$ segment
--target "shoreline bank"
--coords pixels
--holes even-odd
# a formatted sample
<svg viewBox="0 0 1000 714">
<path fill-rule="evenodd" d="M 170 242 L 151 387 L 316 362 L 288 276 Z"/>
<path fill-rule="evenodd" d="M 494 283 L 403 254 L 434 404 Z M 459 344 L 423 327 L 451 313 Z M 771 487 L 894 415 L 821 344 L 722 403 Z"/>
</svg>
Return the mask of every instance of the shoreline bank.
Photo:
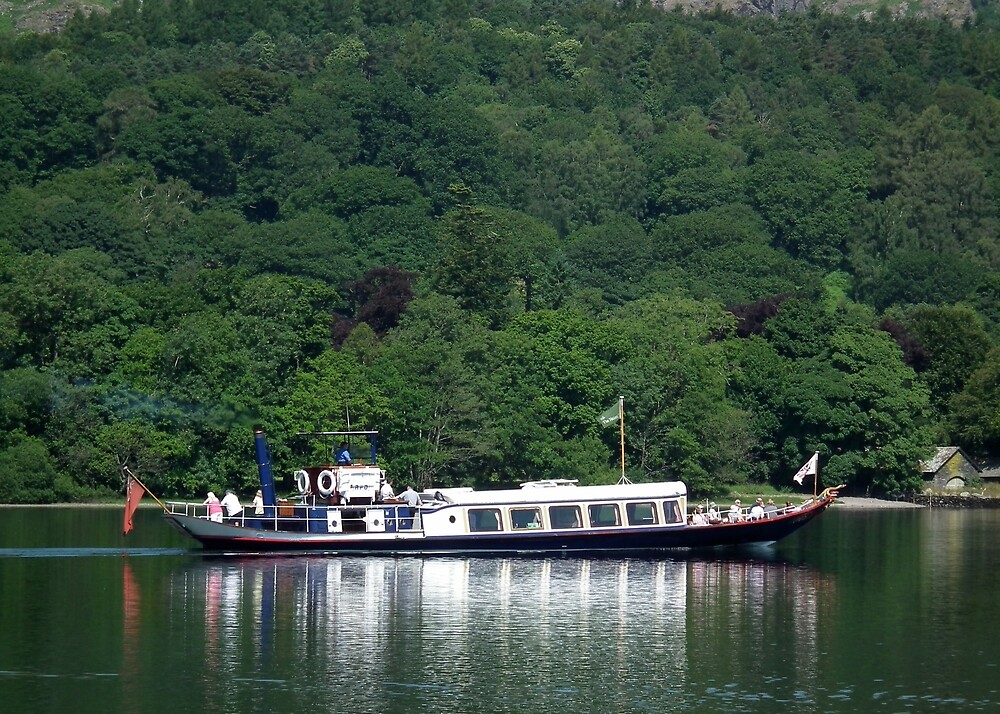
<svg viewBox="0 0 1000 714">
<path fill-rule="evenodd" d="M 834 507 L 856 510 L 865 510 L 878 509 L 882 510 L 895 509 L 906 509 L 925 508 L 925 505 L 906 501 L 898 501 L 888 500 L 866 497 L 854 497 L 846 496 L 837 498 Z"/>
</svg>

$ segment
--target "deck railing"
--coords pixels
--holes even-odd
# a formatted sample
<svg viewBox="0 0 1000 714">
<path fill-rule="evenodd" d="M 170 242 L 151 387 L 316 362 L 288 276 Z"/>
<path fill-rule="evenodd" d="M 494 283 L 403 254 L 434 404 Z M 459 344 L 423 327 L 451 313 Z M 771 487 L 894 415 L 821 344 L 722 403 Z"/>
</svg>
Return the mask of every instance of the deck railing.
<svg viewBox="0 0 1000 714">
<path fill-rule="evenodd" d="M 797 505 L 778 507 L 770 511 L 765 510 L 762 516 L 751 516 L 751 507 L 742 507 L 738 509 L 734 520 L 732 511 L 728 508 L 719 509 L 715 514 L 710 516 L 710 510 L 703 507 L 702 512 L 706 522 L 696 525 L 714 525 L 738 522 L 751 522 L 759 520 L 767 520 L 798 511 L 811 503 L 811 499 L 804 503 Z M 694 513 L 688 513 L 689 522 Z"/>
<path fill-rule="evenodd" d="M 272 531 L 281 530 L 294 530 L 321 533 L 328 533 L 328 513 L 335 512 L 339 515 L 342 533 L 360 533 L 383 532 L 379 530 L 374 531 L 369 528 L 368 512 L 376 510 L 383 512 L 381 525 L 385 532 L 421 532 L 420 506 L 413 508 L 396 504 L 346 505 L 333 507 L 308 505 L 300 503 L 287 503 L 268 509 L 272 515 L 253 514 L 252 507 L 244 507 L 241 513 L 232 517 L 224 514 L 221 522 L 225 524 Z M 166 505 L 168 513 L 209 520 L 208 505 L 200 503 L 167 501 Z M 407 509 L 409 515 L 403 516 L 398 513 L 403 508 Z"/>
</svg>

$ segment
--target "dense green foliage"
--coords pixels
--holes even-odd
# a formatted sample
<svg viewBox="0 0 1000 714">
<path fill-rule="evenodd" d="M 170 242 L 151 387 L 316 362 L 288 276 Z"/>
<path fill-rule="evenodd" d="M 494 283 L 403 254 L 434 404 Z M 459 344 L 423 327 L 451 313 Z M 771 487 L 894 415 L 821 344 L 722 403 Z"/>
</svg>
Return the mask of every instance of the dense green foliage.
<svg viewBox="0 0 1000 714">
<path fill-rule="evenodd" d="M 75 18 L 59 36 L 0 34 L 0 502 L 74 500 L 110 494 L 127 462 L 158 492 L 183 495 L 229 486 L 250 489 L 255 478 L 249 424 L 264 424 L 286 488 L 301 430 L 379 428 L 385 461 L 398 480 L 429 486 L 565 477 L 591 482 L 613 479 L 618 468 L 617 429 L 599 427 L 597 416 L 621 394 L 626 402 L 626 467 L 632 480 L 683 478 L 702 494 L 753 481 L 783 484 L 814 449 L 822 455 L 823 483 L 842 482 L 857 492 L 919 488 L 918 462 L 934 444 L 956 443 L 983 457 L 1000 449 L 997 336 L 1000 332 L 1000 46 L 990 18 L 962 29 L 932 20 L 856 20 L 813 13 L 741 19 L 719 13 L 694 17 L 611 0 L 282 0 L 270 3 L 221 0 L 126 0 L 110 14 Z"/>
</svg>

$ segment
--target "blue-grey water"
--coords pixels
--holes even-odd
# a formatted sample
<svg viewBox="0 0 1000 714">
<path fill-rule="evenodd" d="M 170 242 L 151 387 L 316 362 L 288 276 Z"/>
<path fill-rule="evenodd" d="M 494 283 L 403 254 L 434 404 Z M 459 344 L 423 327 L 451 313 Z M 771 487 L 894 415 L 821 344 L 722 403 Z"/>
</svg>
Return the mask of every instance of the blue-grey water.
<svg viewBox="0 0 1000 714">
<path fill-rule="evenodd" d="M 163 523 L 155 510 L 141 509 L 131 536 L 120 536 L 121 511 L 95 508 L 0 508 L 0 707 L 15 712 L 309 712 L 933 712 L 1000 711 L 1000 619 L 995 615 L 1000 576 L 996 555 L 1000 511 L 849 511 L 837 506 L 804 531 L 775 546 L 735 552 L 626 558 L 534 557 L 517 558 L 214 556 L 204 554 Z"/>
</svg>

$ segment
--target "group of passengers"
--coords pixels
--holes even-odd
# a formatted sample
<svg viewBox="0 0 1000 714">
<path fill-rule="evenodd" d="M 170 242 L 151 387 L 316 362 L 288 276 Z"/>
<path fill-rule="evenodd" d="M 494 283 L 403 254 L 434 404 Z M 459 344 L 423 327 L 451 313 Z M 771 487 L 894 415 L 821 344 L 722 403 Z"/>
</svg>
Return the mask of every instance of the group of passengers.
<svg viewBox="0 0 1000 714">
<path fill-rule="evenodd" d="M 688 525 L 707 525 L 721 522 L 721 518 L 716 504 L 714 502 L 710 504 L 707 514 L 704 510 L 704 507 L 700 503 L 696 505 L 694 513 L 690 514 L 688 520 Z"/>
<path fill-rule="evenodd" d="M 227 489 L 224 496 L 220 501 L 212 490 L 208 492 L 207 497 L 202 504 L 207 506 L 208 519 L 215 522 L 223 522 L 224 518 L 231 520 L 239 520 L 244 514 L 244 509 L 238 497 L 233 490 Z M 264 514 L 262 491 L 258 489 L 252 501 L 253 514 L 260 517 Z"/>
<path fill-rule="evenodd" d="M 386 479 L 379 490 L 378 501 L 386 503 L 405 503 L 407 507 L 399 509 L 399 528 L 403 530 L 420 529 L 420 512 L 416 509 L 423 504 L 420 495 L 413 489 L 412 485 L 407 485 L 404 491 L 397 495 L 390 481 Z"/>
<path fill-rule="evenodd" d="M 422 504 L 420 496 L 413 488 L 412 485 L 407 485 L 404 491 L 397 495 L 395 493 L 391 482 L 387 478 L 379 490 L 379 495 L 378 500 L 384 502 L 402 501 L 412 508 L 414 508 Z"/>
<path fill-rule="evenodd" d="M 209 520 L 220 523 L 226 520 L 232 521 L 241 519 L 244 513 L 244 509 L 238 497 L 233 490 L 227 489 L 223 498 L 219 499 L 214 492 L 208 491 L 206 499 L 201 503 L 207 507 L 207 516 Z M 379 489 L 378 500 L 384 502 L 389 501 L 404 502 L 411 508 L 415 508 L 421 505 L 420 495 L 409 484 L 402 493 L 397 496 L 394 492 L 391 482 L 386 480 Z M 353 459 L 347 442 L 341 442 L 334 452 L 334 459 L 337 465 L 342 466 L 353 464 Z M 264 514 L 262 491 L 258 489 L 252 502 L 253 514 L 260 517 Z"/>
<path fill-rule="evenodd" d="M 689 515 L 688 521 L 689 525 L 701 525 L 720 524 L 724 522 L 735 523 L 760 520 L 774 517 L 779 511 L 772 498 L 767 499 L 766 504 L 762 497 L 758 497 L 749 509 L 744 509 L 740 499 L 736 499 L 723 517 L 718 508 L 717 504 L 713 502 L 709 503 L 707 512 L 702 504 L 696 504 L 694 512 Z M 793 506 L 790 501 L 786 501 L 784 512 L 791 510 Z"/>
</svg>

